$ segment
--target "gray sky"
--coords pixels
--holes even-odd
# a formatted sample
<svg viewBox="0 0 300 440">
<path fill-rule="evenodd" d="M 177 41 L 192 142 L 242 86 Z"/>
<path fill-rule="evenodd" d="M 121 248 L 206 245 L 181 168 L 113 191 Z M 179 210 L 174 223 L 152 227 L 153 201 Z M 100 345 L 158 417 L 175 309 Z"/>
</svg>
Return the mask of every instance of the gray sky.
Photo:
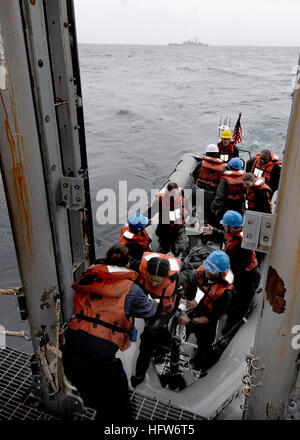
<svg viewBox="0 0 300 440">
<path fill-rule="evenodd" d="M 200 41 L 213 45 L 262 45 L 285 46 L 300 46 L 300 0 L 151 0 L 74 0 L 76 16 L 78 39 L 80 43 L 127 44 L 166 44 L 170 42 L 181 42 L 187 39 L 197 37 Z"/>
</svg>

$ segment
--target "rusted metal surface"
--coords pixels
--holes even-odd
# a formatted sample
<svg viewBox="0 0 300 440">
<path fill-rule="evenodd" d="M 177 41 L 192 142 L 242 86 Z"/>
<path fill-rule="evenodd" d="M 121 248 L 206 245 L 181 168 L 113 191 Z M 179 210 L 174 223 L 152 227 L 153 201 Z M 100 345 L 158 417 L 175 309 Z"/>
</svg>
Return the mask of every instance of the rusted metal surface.
<svg viewBox="0 0 300 440">
<path fill-rule="evenodd" d="M 284 298 L 286 290 L 283 280 L 279 276 L 275 269 L 270 266 L 268 272 L 266 287 L 266 298 L 272 307 L 273 312 L 280 314 L 285 312 L 286 301 Z"/>
<path fill-rule="evenodd" d="M 11 152 L 12 166 L 10 171 L 14 188 L 15 200 L 17 204 L 15 208 L 19 214 L 18 221 L 22 221 L 22 230 L 24 231 L 29 249 L 31 258 L 33 258 L 32 245 L 32 226 L 31 215 L 29 209 L 29 202 L 28 191 L 25 178 L 23 163 L 25 159 L 25 153 L 23 137 L 20 132 L 17 122 L 15 103 L 11 95 L 9 95 L 9 102 L 11 114 L 13 117 L 14 123 L 14 127 L 11 127 L 9 120 L 8 112 L 2 91 L 0 89 L 0 96 L 1 102 L 5 116 L 3 130 L 6 136 L 7 141 L 7 145 Z"/>
</svg>

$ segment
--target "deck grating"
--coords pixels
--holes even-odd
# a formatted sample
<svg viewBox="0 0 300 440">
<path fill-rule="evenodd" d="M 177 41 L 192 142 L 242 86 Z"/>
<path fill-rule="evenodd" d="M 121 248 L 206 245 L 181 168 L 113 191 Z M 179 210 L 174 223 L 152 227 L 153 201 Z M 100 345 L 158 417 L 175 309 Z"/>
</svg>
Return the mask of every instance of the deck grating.
<svg viewBox="0 0 300 440">
<path fill-rule="evenodd" d="M 45 421 L 58 420 L 55 417 L 40 410 L 25 402 L 30 395 L 32 379 L 29 359 L 29 355 L 18 351 L 13 348 L 7 347 L 4 349 L 0 350 L 0 420 L 41 420 Z M 170 404 L 169 405 L 158 400 L 144 395 L 134 390 L 129 392 L 135 421 L 136 420 L 201 420 L 203 417 Z M 86 412 L 81 419 L 93 419 L 95 415 L 95 411 L 87 407 Z"/>
</svg>

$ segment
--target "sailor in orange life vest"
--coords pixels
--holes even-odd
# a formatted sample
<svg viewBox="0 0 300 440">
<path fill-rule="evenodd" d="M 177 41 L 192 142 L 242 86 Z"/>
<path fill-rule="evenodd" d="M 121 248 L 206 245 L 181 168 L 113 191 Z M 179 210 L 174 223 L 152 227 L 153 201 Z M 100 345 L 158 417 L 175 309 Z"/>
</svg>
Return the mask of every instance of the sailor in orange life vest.
<svg viewBox="0 0 300 440">
<path fill-rule="evenodd" d="M 125 351 L 130 345 L 130 340 L 135 341 L 134 317 L 149 318 L 155 314 L 157 309 L 157 303 L 146 296 L 139 286 L 134 283 L 137 278 L 138 274 L 128 268 L 129 262 L 129 252 L 125 246 L 119 244 L 113 246 L 108 250 L 105 262 L 91 267 L 86 271 L 81 279 L 73 285 L 74 291 L 74 315 L 65 334 L 65 344 L 63 348 L 63 361 L 64 371 L 68 379 L 77 389 L 83 399 L 85 404 L 97 410 L 97 420 L 128 420 L 131 416 L 127 378 L 123 368 L 121 360 L 115 357 L 118 350 Z"/>
<path fill-rule="evenodd" d="M 232 134 L 230 130 L 228 129 L 224 129 L 221 135 L 221 140 L 218 141 L 217 144 L 219 150 L 220 156 L 219 156 L 222 161 L 223 159 L 223 162 L 228 163 L 231 159 L 235 157 L 239 157 L 239 153 L 238 149 L 232 140 Z"/>
<path fill-rule="evenodd" d="M 169 182 L 168 187 L 163 188 L 157 196 L 159 200 L 159 223 L 156 229 L 156 233 L 159 243 L 159 252 L 166 254 L 170 251 L 177 257 L 181 252 L 184 257 L 186 255 L 189 241 L 185 231 L 185 219 L 187 212 L 184 207 L 184 197 L 183 190 L 174 182 Z"/>
<path fill-rule="evenodd" d="M 180 323 L 186 325 L 186 340 L 192 332 L 196 335 L 198 350 L 196 357 L 192 361 L 192 365 L 195 370 L 200 370 L 204 371 L 216 361 L 212 345 L 216 331 L 217 322 L 221 315 L 225 313 L 231 301 L 232 293 L 234 289 L 233 283 L 234 277 L 230 269 L 230 263 L 228 255 L 222 251 L 213 251 L 203 262 L 203 263 L 196 271 L 198 278 L 198 286 L 204 294 L 203 298 L 198 303 L 195 299 L 191 301 L 187 301 L 187 306 L 189 310 L 185 314 L 179 315 L 178 319 Z"/>
<path fill-rule="evenodd" d="M 120 243 L 126 246 L 129 250 L 130 255 L 132 260 L 140 261 L 144 252 L 149 251 L 149 247 L 151 240 L 146 230 L 146 229 L 151 223 L 147 217 L 138 213 L 133 215 L 129 218 L 128 223 L 121 229 L 120 236 Z M 132 264 L 130 268 L 134 268 Z"/>
<path fill-rule="evenodd" d="M 251 172 L 257 177 L 262 177 L 265 179 L 265 183 L 270 187 L 273 194 L 278 188 L 280 179 L 281 169 L 281 163 L 278 156 L 269 150 L 263 150 L 255 156 L 257 157 L 252 158 L 247 161 L 246 168 L 246 172 Z"/>
<path fill-rule="evenodd" d="M 176 308 L 179 301 L 178 289 L 183 287 L 185 297 L 191 300 L 195 297 L 196 291 L 196 274 L 194 270 L 181 272 L 181 263 L 179 259 L 171 256 L 158 253 L 149 253 L 145 252 L 143 256 L 139 270 L 140 274 L 138 279 L 138 283 L 142 289 L 159 303 L 158 309 L 155 316 L 146 321 L 144 330 L 141 336 L 140 351 L 137 360 L 135 373 L 131 378 L 131 383 L 134 388 L 144 381 L 146 373 L 148 369 L 152 355 L 158 356 L 162 354 L 165 346 L 170 346 L 171 338 L 167 325 Z"/>
<path fill-rule="evenodd" d="M 242 168 L 244 163 L 238 158 L 233 158 L 228 163 L 230 170 L 224 172 L 221 182 L 218 186 L 214 200 L 211 206 L 211 210 L 215 215 L 219 221 L 227 210 L 234 210 L 239 212 L 243 215 L 244 205 L 244 196 L 246 189 L 243 184 L 242 178 L 245 173 Z"/>
<path fill-rule="evenodd" d="M 229 255 L 230 259 L 231 268 L 234 275 L 234 283 L 236 291 L 233 297 L 232 302 L 228 311 L 228 326 L 233 325 L 241 319 L 247 311 L 260 281 L 261 275 L 258 267 L 258 263 L 255 252 L 241 247 L 243 236 L 243 228 L 244 220 L 240 213 L 229 209 L 224 215 L 220 223 L 224 226 L 225 232 L 214 228 L 210 225 L 201 228 L 201 232 L 206 235 L 214 235 L 217 241 L 225 241 L 225 246 L 224 251 Z"/>
<path fill-rule="evenodd" d="M 272 192 L 269 186 L 265 182 L 264 177 L 255 178 L 254 174 L 250 173 L 246 173 L 242 178 L 244 185 L 246 189 L 246 194 L 245 207 L 246 209 L 264 213 L 268 213 L 271 214 L 272 212 L 271 196 Z"/>
<path fill-rule="evenodd" d="M 204 223 L 214 224 L 215 218 L 214 214 L 210 211 L 210 206 L 214 199 L 217 188 L 225 171 L 223 161 L 219 158 L 220 154 L 217 146 L 213 144 L 209 144 L 206 148 L 206 152 L 193 172 L 193 176 L 195 180 L 195 186 L 193 189 L 193 207 L 199 215 L 200 207 L 196 205 L 196 190 L 199 188 L 204 190 Z"/>
</svg>

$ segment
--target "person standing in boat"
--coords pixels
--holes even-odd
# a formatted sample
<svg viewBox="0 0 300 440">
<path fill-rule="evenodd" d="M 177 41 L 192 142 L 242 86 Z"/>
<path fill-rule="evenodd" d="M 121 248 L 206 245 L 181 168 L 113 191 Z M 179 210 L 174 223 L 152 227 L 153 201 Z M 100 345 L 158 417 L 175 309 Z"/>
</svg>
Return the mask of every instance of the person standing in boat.
<svg viewBox="0 0 300 440">
<path fill-rule="evenodd" d="M 269 150 L 263 150 L 254 157 L 248 160 L 246 166 L 246 172 L 251 172 L 257 177 L 262 177 L 265 179 L 265 183 L 271 188 L 273 194 L 278 188 L 280 179 L 281 169 L 281 163 L 278 156 Z"/>
<path fill-rule="evenodd" d="M 221 138 L 222 139 L 217 142 L 217 146 L 220 154 L 220 158 L 224 163 L 228 163 L 231 159 L 235 157 L 239 157 L 239 153 L 238 149 L 235 144 L 232 140 L 232 134 L 230 130 L 226 129 L 222 131 Z"/>
<path fill-rule="evenodd" d="M 244 187 L 242 178 L 246 172 L 242 169 L 243 163 L 241 159 L 237 158 L 232 158 L 228 163 L 229 167 L 229 171 L 225 171 L 223 175 L 220 183 L 218 186 L 214 200 L 211 206 L 211 210 L 219 221 L 227 210 L 235 210 L 243 214 L 244 208 L 244 195 L 247 189 Z"/>
<path fill-rule="evenodd" d="M 232 293 L 234 289 L 233 283 L 234 277 L 230 269 L 230 261 L 228 255 L 222 251 L 213 251 L 203 262 L 203 264 L 196 270 L 199 288 L 205 293 L 199 303 L 194 299 L 187 302 L 188 312 L 178 316 L 179 323 L 186 325 L 186 340 L 192 332 L 196 335 L 198 350 L 196 355 L 192 362 L 193 369 L 205 371 L 215 361 L 212 346 L 215 337 L 217 322 L 221 315 L 225 313 L 231 301 Z"/>
<path fill-rule="evenodd" d="M 121 229 L 120 236 L 120 243 L 124 245 L 128 248 L 130 254 L 131 260 L 131 268 L 135 268 L 135 263 L 138 262 L 138 266 L 144 252 L 149 250 L 151 240 L 146 230 L 146 229 L 151 223 L 147 217 L 138 213 L 133 215 L 129 218 L 128 223 Z"/>
<path fill-rule="evenodd" d="M 199 188 L 204 190 L 204 223 L 214 224 L 215 220 L 215 216 L 211 211 L 210 206 L 214 199 L 216 191 L 224 172 L 224 166 L 223 161 L 219 158 L 220 154 L 217 146 L 213 144 L 209 144 L 206 148 L 206 152 L 205 154 L 196 168 L 193 173 L 193 178 L 194 176 L 196 186 L 193 190 L 194 205 L 196 212 L 196 217 L 200 207 L 196 206 L 196 190 Z"/>
<path fill-rule="evenodd" d="M 272 208 L 271 199 L 272 191 L 265 181 L 263 177 L 256 178 L 253 173 L 246 173 L 242 178 L 246 191 L 245 198 L 246 196 L 245 205 L 245 209 L 265 213 L 272 214 Z"/>
<path fill-rule="evenodd" d="M 131 416 L 131 412 L 127 378 L 120 359 L 115 358 L 118 350 L 125 351 L 130 345 L 130 340 L 135 340 L 134 333 L 134 317 L 145 318 L 151 318 L 156 312 L 158 306 L 156 302 L 146 296 L 139 286 L 135 284 L 138 274 L 128 268 L 129 264 L 129 250 L 124 246 L 119 244 L 113 246 L 109 249 L 104 263 L 93 266 L 88 269 L 80 280 L 73 285 L 74 293 L 74 315 L 65 334 L 65 344 L 63 348 L 63 361 L 64 371 L 68 379 L 77 389 L 83 399 L 85 404 L 97 410 L 97 420 L 128 420 Z"/>
<path fill-rule="evenodd" d="M 184 207 L 184 194 L 182 189 L 178 187 L 177 183 L 173 182 L 169 182 L 168 184 L 157 196 L 159 200 L 159 222 L 156 230 L 156 234 L 158 238 L 159 246 L 159 252 L 166 254 L 170 251 L 176 256 L 182 255 L 186 255 L 189 242 L 185 229 L 185 221 L 186 211 Z"/>
<path fill-rule="evenodd" d="M 159 303 L 158 308 L 155 316 L 146 321 L 144 330 L 141 336 L 140 351 L 137 360 L 135 373 L 131 378 L 131 383 L 134 388 L 143 382 L 151 360 L 151 358 L 156 350 L 156 357 L 163 353 L 164 347 L 170 346 L 171 340 L 171 336 L 168 327 L 168 322 L 176 309 L 179 299 L 178 293 L 180 288 L 183 288 L 185 296 L 190 300 L 194 299 L 196 294 L 196 283 L 197 277 L 194 270 L 181 272 L 181 263 L 179 259 L 171 256 L 158 253 L 149 253 L 145 252 L 140 265 L 138 283 L 145 293 Z"/>
<path fill-rule="evenodd" d="M 230 258 L 230 263 L 232 271 L 234 275 L 234 283 L 236 291 L 228 311 L 228 323 L 227 328 L 230 328 L 244 316 L 248 309 L 252 299 L 259 284 L 261 276 L 255 251 L 242 248 L 241 246 L 243 237 L 243 227 L 244 221 L 242 216 L 239 212 L 232 210 L 228 210 L 224 215 L 220 222 L 224 227 L 225 232 L 221 230 L 214 228 L 210 225 L 201 228 L 201 232 L 205 235 L 212 235 L 216 240 L 221 242 L 225 241 L 225 245 L 224 250 Z"/>
</svg>

